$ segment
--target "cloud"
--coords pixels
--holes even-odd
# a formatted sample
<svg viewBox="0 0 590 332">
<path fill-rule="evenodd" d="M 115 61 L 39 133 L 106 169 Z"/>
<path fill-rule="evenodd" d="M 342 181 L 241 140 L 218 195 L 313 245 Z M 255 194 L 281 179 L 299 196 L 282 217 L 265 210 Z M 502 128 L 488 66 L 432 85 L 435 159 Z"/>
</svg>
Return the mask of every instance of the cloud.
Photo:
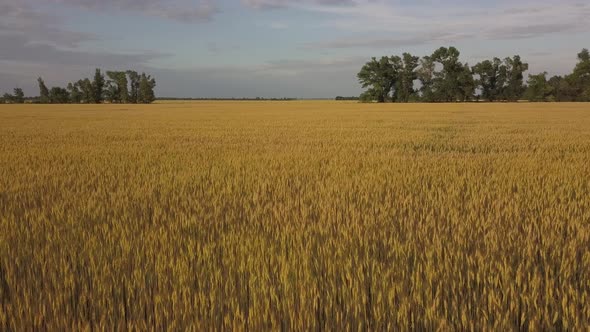
<svg viewBox="0 0 590 332">
<path fill-rule="evenodd" d="M 30 42 L 49 43 L 66 47 L 73 47 L 83 41 L 93 40 L 97 37 L 91 34 L 65 30 L 61 28 L 61 22 L 60 18 L 46 14 L 40 13 L 32 9 L 30 5 L 20 2 L 8 2 L 0 3 L 0 34 L 5 35 L 18 35 L 25 36 Z"/>
<path fill-rule="evenodd" d="M 575 22 L 561 23 L 537 24 L 517 26 L 500 27 L 489 30 L 485 34 L 487 38 L 500 40 L 513 39 L 520 39 L 533 38 L 549 34 L 564 32 L 570 32 L 583 31 L 583 26 L 574 21 Z"/>
<path fill-rule="evenodd" d="M 307 10 L 328 14 L 330 18 L 324 21 L 321 27 L 336 29 L 348 32 L 349 36 L 336 39 L 312 42 L 304 45 L 306 49 L 383 48 L 453 42 L 467 39 L 490 40 L 504 40 L 536 38 L 559 33 L 581 33 L 590 31 L 590 27 L 587 23 L 590 19 L 590 5 L 570 3 L 566 0 L 557 6 L 550 6 L 542 1 L 532 4 L 516 6 L 505 4 L 492 9 L 464 8 L 459 11 L 438 6 L 426 8 L 419 5 L 405 6 L 395 6 L 377 1 L 358 2 L 355 7 L 310 6 Z"/>
<path fill-rule="evenodd" d="M 75 50 L 63 49 L 47 44 L 30 42 L 26 37 L 19 35 L 12 35 L 0 34 L 0 60 L 6 60 L 42 63 L 49 65 L 56 64 L 68 65 L 101 66 L 127 66 L 145 62 L 165 55 L 166 54 L 154 53 L 128 54 L 117 53 L 93 52 Z"/>
<path fill-rule="evenodd" d="M 326 6 L 333 6 L 354 5 L 355 2 L 352 0 L 242 0 L 243 4 L 249 7 L 257 9 L 264 9 L 283 8 L 291 6 L 299 6 L 303 4 L 319 5 Z"/>
<path fill-rule="evenodd" d="M 309 43 L 304 45 L 304 49 L 334 49 L 357 48 L 364 48 L 387 49 L 395 48 L 405 46 L 409 46 L 422 45 L 434 43 L 452 43 L 456 41 L 473 37 L 473 35 L 467 34 L 458 34 L 439 32 L 434 32 L 421 35 L 414 35 L 409 37 L 399 38 L 381 38 L 373 39 L 369 38 L 357 39 L 344 39 Z"/>
<path fill-rule="evenodd" d="M 271 22 L 268 27 L 274 30 L 282 30 L 290 28 L 288 27 L 290 26 L 286 23 L 282 22 Z"/>
<path fill-rule="evenodd" d="M 6 60 L 52 64 L 86 65 L 90 66 L 105 65 L 125 65 L 137 63 L 143 63 L 158 57 L 165 56 L 165 54 L 156 52 L 143 52 L 139 54 L 131 54 L 108 52 L 93 52 L 81 50 L 79 47 L 82 42 L 99 39 L 96 36 L 84 33 L 63 29 L 59 18 L 33 10 L 31 6 L 25 3 L 2 3 L 0 9 L 0 60 Z"/>
<path fill-rule="evenodd" d="M 219 11 L 212 0 L 190 1 L 184 1 L 180 2 L 176 1 L 152 0 L 51 0 L 57 3 L 71 6 L 75 6 L 91 10 L 99 10 L 109 12 L 125 11 L 138 14 L 190 23 L 191 22 L 201 22 L 208 21 Z"/>
</svg>

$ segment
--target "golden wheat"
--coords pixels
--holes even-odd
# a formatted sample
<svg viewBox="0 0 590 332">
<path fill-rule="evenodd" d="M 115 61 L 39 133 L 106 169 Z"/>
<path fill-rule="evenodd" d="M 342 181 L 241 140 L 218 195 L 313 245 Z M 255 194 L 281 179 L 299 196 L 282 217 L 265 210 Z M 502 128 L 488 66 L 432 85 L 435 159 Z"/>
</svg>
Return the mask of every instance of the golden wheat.
<svg viewBox="0 0 590 332">
<path fill-rule="evenodd" d="M 590 108 L 589 104 L 500 104 L 388 105 L 324 102 L 197 102 L 141 105 L 0 106 L 0 330 L 296 330 L 583 330 L 590 325 Z"/>
</svg>

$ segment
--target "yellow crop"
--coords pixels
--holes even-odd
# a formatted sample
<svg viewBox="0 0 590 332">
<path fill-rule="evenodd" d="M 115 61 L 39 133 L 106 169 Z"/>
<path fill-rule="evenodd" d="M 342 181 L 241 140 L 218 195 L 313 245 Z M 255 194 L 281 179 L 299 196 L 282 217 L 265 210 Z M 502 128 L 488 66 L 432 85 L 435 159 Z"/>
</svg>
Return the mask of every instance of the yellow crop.
<svg viewBox="0 0 590 332">
<path fill-rule="evenodd" d="M 136 105 L 0 105 L 0 330 L 278 330 L 394 330 L 583 330 L 590 326 L 590 104 L 360 104 L 352 102 L 196 102 Z"/>
</svg>

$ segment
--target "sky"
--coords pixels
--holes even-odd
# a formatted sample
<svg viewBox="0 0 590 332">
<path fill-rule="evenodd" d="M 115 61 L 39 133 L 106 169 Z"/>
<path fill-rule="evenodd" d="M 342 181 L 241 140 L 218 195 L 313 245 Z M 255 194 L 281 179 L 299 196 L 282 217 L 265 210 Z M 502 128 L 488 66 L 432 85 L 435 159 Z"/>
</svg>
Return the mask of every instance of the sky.
<svg viewBox="0 0 590 332">
<path fill-rule="evenodd" d="M 23 88 L 27 95 L 38 95 L 37 78 L 42 75 L 48 86 L 65 86 L 68 82 L 92 76 L 96 67 L 108 70 L 138 70 L 152 74 L 157 80 L 157 95 L 161 97 L 260 97 L 327 98 L 358 95 L 362 90 L 355 76 L 362 65 L 373 56 L 396 55 L 406 52 L 421 56 L 430 54 L 440 46 L 456 46 L 461 52 L 461 60 L 473 65 L 481 60 L 518 54 L 529 64 L 531 73 L 567 74 L 576 63 L 576 55 L 581 49 L 590 47 L 590 1 L 584 0 L 315 0 L 0 0 L 0 94 L 11 91 L 16 86 Z"/>
</svg>

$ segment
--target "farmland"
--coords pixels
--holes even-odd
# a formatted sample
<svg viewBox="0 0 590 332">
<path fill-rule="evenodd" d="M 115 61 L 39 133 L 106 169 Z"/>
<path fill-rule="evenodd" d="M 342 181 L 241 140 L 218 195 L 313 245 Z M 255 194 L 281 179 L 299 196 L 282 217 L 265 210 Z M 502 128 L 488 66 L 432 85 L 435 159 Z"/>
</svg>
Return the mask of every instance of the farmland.
<svg viewBox="0 0 590 332">
<path fill-rule="evenodd" d="M 291 101 L 287 102 L 199 102 L 140 105 L 0 105 L 0 330 L 168 329 L 177 330 L 440 330 L 586 329 L 590 322 L 590 105 L 582 103 L 414 104 L 360 104 L 353 102 Z"/>
</svg>

